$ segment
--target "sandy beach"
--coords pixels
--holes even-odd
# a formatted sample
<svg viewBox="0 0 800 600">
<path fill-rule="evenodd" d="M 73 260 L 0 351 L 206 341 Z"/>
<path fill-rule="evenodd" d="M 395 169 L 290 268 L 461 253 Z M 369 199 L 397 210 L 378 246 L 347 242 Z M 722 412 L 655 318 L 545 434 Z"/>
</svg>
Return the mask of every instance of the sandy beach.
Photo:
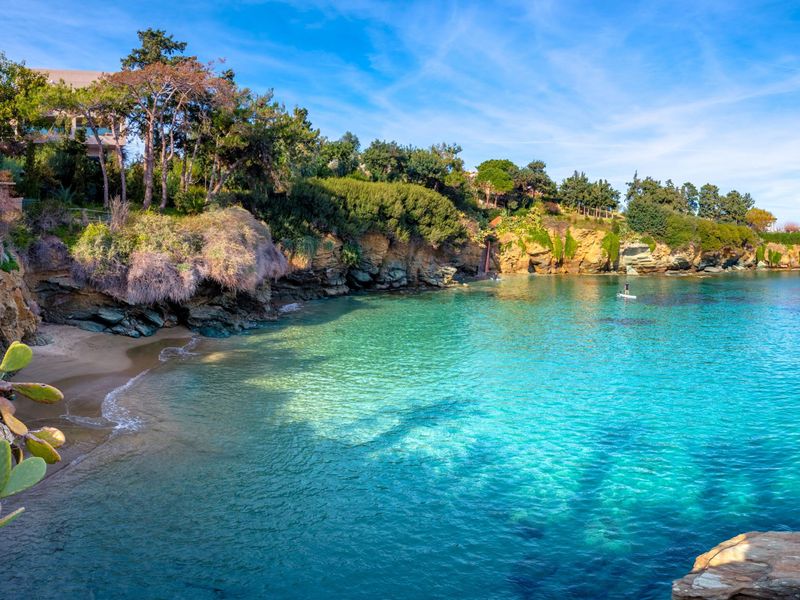
<svg viewBox="0 0 800 600">
<path fill-rule="evenodd" d="M 45 345 L 33 347 L 34 359 L 30 365 L 16 376 L 15 380 L 47 383 L 57 387 L 64 393 L 65 401 L 55 405 L 38 404 L 23 398 L 16 400 L 18 416 L 32 428 L 50 425 L 63 430 L 68 441 L 61 451 L 63 459 L 61 463 L 51 466 L 48 472 L 52 473 L 85 455 L 108 438 L 115 424 L 102 417 L 102 403 L 109 393 L 123 385 L 139 374 L 160 364 L 159 355 L 164 348 L 185 346 L 194 335 L 184 328 L 163 329 L 151 337 L 137 339 L 100 333 L 87 332 L 74 327 L 44 324 L 40 328 L 40 335 L 52 341 Z"/>
</svg>

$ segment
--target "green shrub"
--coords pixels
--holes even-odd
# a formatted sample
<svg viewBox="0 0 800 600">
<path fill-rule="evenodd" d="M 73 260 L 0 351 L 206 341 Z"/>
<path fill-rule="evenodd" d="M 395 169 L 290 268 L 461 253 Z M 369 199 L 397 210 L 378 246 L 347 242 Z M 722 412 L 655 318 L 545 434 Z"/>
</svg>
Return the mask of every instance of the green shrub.
<svg viewBox="0 0 800 600">
<path fill-rule="evenodd" d="M 0 270 L 8 273 L 19 270 L 19 265 L 14 255 L 7 251 L 3 242 L 0 240 Z"/>
<path fill-rule="evenodd" d="M 769 249 L 767 258 L 770 266 L 775 267 L 779 266 L 780 262 L 782 258 L 782 254 L 778 251 Z"/>
<path fill-rule="evenodd" d="M 559 235 L 555 235 L 552 240 L 553 249 L 552 250 L 553 255 L 556 262 L 561 262 L 564 258 L 564 245 Z"/>
<path fill-rule="evenodd" d="M 656 242 L 654 238 L 649 235 L 645 235 L 641 237 L 641 242 L 645 244 L 649 247 L 650 251 L 652 252 L 655 250 L 656 246 Z"/>
<path fill-rule="evenodd" d="M 762 244 L 757 248 L 756 253 L 756 259 L 757 263 L 760 263 L 765 261 L 766 251 L 766 247 Z"/>
<path fill-rule="evenodd" d="M 253 291 L 265 278 L 274 278 L 284 274 L 287 268 L 286 260 L 274 246 L 268 228 L 244 209 L 233 207 L 193 216 L 176 217 L 147 212 L 132 215 L 127 224 L 113 233 L 105 223 L 88 225 L 71 251 L 78 265 L 76 275 L 90 281 L 101 290 L 130 302 L 148 304 L 166 300 L 181 301 L 192 296 L 201 281 L 208 279 L 228 289 Z"/>
<path fill-rule="evenodd" d="M 290 195 L 282 202 L 271 203 L 265 210 L 277 220 L 286 218 L 296 227 L 319 232 L 331 232 L 343 237 L 357 238 L 371 230 L 383 232 L 403 241 L 416 237 L 422 239 L 435 246 L 448 242 L 458 242 L 466 239 L 466 231 L 460 220 L 460 215 L 451 200 L 436 192 L 418 185 L 401 183 L 365 182 L 350 178 L 334 178 L 326 179 L 312 178 L 298 181 L 294 186 Z"/>
<path fill-rule="evenodd" d="M 777 243 L 785 245 L 795 245 L 800 244 L 800 231 L 796 232 L 764 232 L 759 235 L 764 241 L 769 242 Z"/>
<path fill-rule="evenodd" d="M 696 217 L 670 212 L 667 217 L 667 226 L 665 235 L 661 240 L 669 246 L 674 249 L 684 248 L 697 241 L 698 237 L 698 224 L 699 220 Z"/>
<path fill-rule="evenodd" d="M 608 259 L 609 263 L 613 264 L 618 263 L 620 251 L 620 237 L 612 231 L 609 231 L 602 240 L 602 247 L 604 254 Z"/>
<path fill-rule="evenodd" d="M 578 247 L 578 243 L 576 239 L 572 236 L 571 232 L 568 228 L 565 236 L 564 253 L 565 257 L 570 260 L 574 259 L 577 252 Z"/>
<path fill-rule="evenodd" d="M 644 199 L 638 198 L 634 198 L 628 204 L 626 212 L 627 220 L 629 225 L 632 230 L 638 233 L 648 233 L 654 236 L 658 239 L 663 239 L 667 233 L 667 221 L 671 211 L 659 205 Z"/>
<path fill-rule="evenodd" d="M 360 262 L 362 253 L 361 248 L 357 243 L 351 242 L 346 242 L 343 246 L 341 252 L 341 261 L 343 265 L 349 268 L 357 266 Z"/>
<path fill-rule="evenodd" d="M 524 235 L 525 241 L 528 243 L 534 243 L 552 250 L 554 247 L 554 240 L 550 236 L 547 230 L 543 229 L 529 230 Z"/>
<path fill-rule="evenodd" d="M 496 231 L 498 235 L 510 233 L 515 236 L 525 244 L 536 244 L 553 251 L 554 243 L 549 234 L 542 224 L 542 207 L 539 205 L 535 205 L 529 209 L 522 211 L 515 215 L 503 218 Z"/>
<path fill-rule="evenodd" d="M 9 239 L 14 247 L 21 251 L 25 251 L 31 244 L 35 240 L 35 236 L 28 225 L 23 223 L 21 223 L 12 227 L 9 232 Z"/>
<path fill-rule="evenodd" d="M 753 231 L 748 227 L 727 223 L 718 223 L 711 220 L 678 213 L 649 201 L 635 198 L 629 204 L 627 214 L 629 227 L 634 231 L 646 235 L 653 240 L 661 241 L 675 249 L 685 247 L 691 244 L 698 244 L 704 251 L 715 252 L 727 247 L 738 248 L 755 245 L 759 242 Z"/>
<path fill-rule="evenodd" d="M 199 186 L 191 186 L 187 191 L 179 191 L 175 194 L 174 199 L 175 208 L 179 213 L 187 215 L 195 215 L 204 211 L 206 207 L 206 193 L 205 189 Z"/>
</svg>

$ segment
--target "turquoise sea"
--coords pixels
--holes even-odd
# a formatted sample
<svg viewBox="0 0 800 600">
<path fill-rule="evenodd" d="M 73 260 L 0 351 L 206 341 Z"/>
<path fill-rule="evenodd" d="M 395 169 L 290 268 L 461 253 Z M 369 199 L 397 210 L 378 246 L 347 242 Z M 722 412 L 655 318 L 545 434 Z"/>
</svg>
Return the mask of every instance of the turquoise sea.
<svg viewBox="0 0 800 600">
<path fill-rule="evenodd" d="M 432 293 L 356 296 L 317 302 L 251 335 L 198 342 L 189 355 L 178 354 L 115 395 L 116 415 L 126 414 L 128 429 L 23 497 L 26 515 L 0 533 L 2 598 L 356 598 L 669 598 L 671 581 L 689 571 L 695 556 L 741 531 L 800 529 L 800 277 L 794 273 L 751 273 L 702 278 L 655 277 L 631 279 L 637 302 L 616 299 L 622 281 L 615 277 L 515 277 Z"/>
</svg>

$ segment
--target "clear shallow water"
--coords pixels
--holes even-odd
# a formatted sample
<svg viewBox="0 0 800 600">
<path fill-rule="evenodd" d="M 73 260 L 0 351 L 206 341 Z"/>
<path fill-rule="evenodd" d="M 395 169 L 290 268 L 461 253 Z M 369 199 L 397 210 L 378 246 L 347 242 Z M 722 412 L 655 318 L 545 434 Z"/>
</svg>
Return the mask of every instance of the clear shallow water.
<svg viewBox="0 0 800 600">
<path fill-rule="evenodd" d="M 29 512 L 1 534 L 0 593 L 39 598 L 669 598 L 670 581 L 688 571 L 696 555 L 735 534 L 752 529 L 800 529 L 800 371 L 800 278 L 795 274 L 754 274 L 709 278 L 641 278 L 632 282 L 639 301 L 629 304 L 614 298 L 620 284 L 615 278 L 524 277 L 422 295 L 352 297 L 317 303 L 253 335 L 200 343 L 192 352 L 155 369 L 116 399 L 143 423 L 139 432 L 122 434 L 22 498 Z"/>
</svg>

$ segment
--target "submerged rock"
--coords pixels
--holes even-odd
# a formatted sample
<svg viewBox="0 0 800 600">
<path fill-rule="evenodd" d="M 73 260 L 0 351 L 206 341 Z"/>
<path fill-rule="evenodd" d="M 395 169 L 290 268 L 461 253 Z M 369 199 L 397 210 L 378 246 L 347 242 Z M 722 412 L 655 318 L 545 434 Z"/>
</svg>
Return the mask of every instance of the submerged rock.
<svg viewBox="0 0 800 600">
<path fill-rule="evenodd" d="M 736 536 L 697 558 L 691 573 L 673 583 L 672 600 L 800 599 L 800 532 L 751 532 Z"/>
</svg>

